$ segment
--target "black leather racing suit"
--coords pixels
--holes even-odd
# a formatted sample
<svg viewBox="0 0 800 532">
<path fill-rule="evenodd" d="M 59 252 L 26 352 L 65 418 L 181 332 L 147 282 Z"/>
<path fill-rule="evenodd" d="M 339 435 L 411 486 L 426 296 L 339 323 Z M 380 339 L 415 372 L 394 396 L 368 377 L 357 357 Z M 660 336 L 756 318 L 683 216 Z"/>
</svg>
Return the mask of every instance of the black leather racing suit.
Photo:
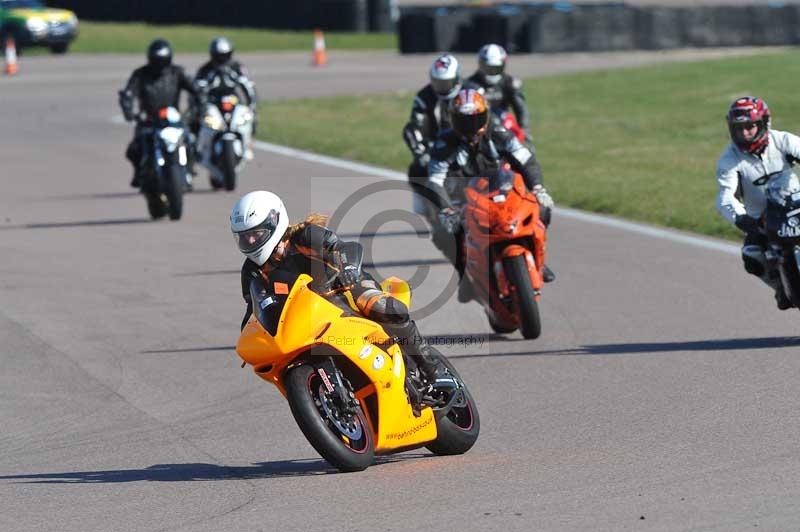
<svg viewBox="0 0 800 532">
<path fill-rule="evenodd" d="M 257 96 L 254 83 L 249 79 L 247 69 L 235 60 L 230 60 L 223 64 L 219 64 L 209 60 L 199 68 L 194 80 L 196 91 L 204 93 L 204 100 L 215 102 L 223 96 L 230 94 L 236 94 L 244 104 L 250 106 L 255 112 L 255 106 L 257 102 Z M 193 131 L 196 135 L 199 126 L 199 116 L 192 124 Z M 253 128 L 254 135 L 256 130 L 256 124 L 254 119 Z"/>
<path fill-rule="evenodd" d="M 513 170 L 521 174 L 527 187 L 532 190 L 536 185 L 542 184 L 541 170 L 532 147 L 521 144 L 511 132 L 490 121 L 486 132 L 475 145 L 465 141 L 451 129 L 445 130 L 440 134 L 431 151 L 431 158 L 428 168 L 428 187 L 435 193 L 433 199 L 440 209 L 451 205 L 451 199 L 444 187 L 446 177 L 451 176 L 468 178 L 495 174 L 504 161 L 509 163 Z"/>
<path fill-rule="evenodd" d="M 484 96 L 492 112 L 493 120 L 500 122 L 501 115 L 512 110 L 521 128 L 530 136 L 530 116 L 522 89 L 522 83 L 520 79 L 508 74 L 503 74 L 501 80 L 496 84 L 489 83 L 484 74 L 478 71 L 468 79 L 468 84 L 479 89 Z"/>
<path fill-rule="evenodd" d="M 521 174 L 529 191 L 542 183 L 541 169 L 536 159 L 533 146 L 524 145 L 509 131 L 490 121 L 486 132 L 477 144 L 470 144 L 451 129 L 443 131 L 439 136 L 431 151 L 431 159 L 429 165 L 429 176 L 427 185 L 431 193 L 430 198 L 439 210 L 451 206 L 454 199 L 461 200 L 466 179 L 458 179 L 497 174 L 503 161 L 509 163 L 513 170 Z M 431 219 L 433 242 L 454 265 L 461 277 L 464 266 L 462 252 L 463 230 L 459 227 L 452 233 L 441 226 L 436 219 Z M 545 225 L 549 225 L 550 217 L 550 208 L 541 208 L 540 217 Z M 447 186 L 457 196 L 453 199 L 445 187 L 446 177 L 452 177 Z"/>
<path fill-rule="evenodd" d="M 428 175 L 427 170 L 430 148 L 440 132 L 450 127 L 449 114 L 449 106 L 451 99 L 439 97 L 429 83 L 417 93 L 413 102 L 409 120 L 402 130 L 403 138 L 413 156 L 413 160 L 408 169 L 409 181 L 414 188 L 425 183 Z"/>
<path fill-rule="evenodd" d="M 167 107 L 179 108 L 180 94 L 182 90 L 187 92 L 192 96 L 191 105 L 195 105 L 197 94 L 190 79 L 185 73 L 182 67 L 171 65 L 161 68 L 146 65 L 135 70 L 130 77 L 125 87 L 119 94 L 119 102 L 127 122 L 138 119 L 133 138 L 126 151 L 126 157 L 133 165 L 136 173 L 144 148 L 142 130 L 145 122 L 157 117 L 160 109 Z M 138 101 L 138 115 L 134 110 L 134 105 Z"/>
<path fill-rule="evenodd" d="M 434 376 L 440 363 L 410 317 L 408 309 L 403 302 L 382 291 L 372 276 L 362 270 L 363 249 L 358 242 L 343 242 L 329 229 L 313 224 L 307 224 L 289 240 L 286 253 L 277 266 L 279 270 L 308 274 L 316 280 L 323 279 L 322 283 L 316 282 L 312 288 L 319 288 L 331 275 L 346 267 L 357 267 L 359 280 L 350 290 L 360 312 L 367 318 L 380 324 L 400 345 L 403 352 L 428 376 Z M 269 283 L 269 274 L 250 260 L 246 258 L 241 271 L 242 294 L 248 306 L 242 323 L 242 329 L 252 313 L 252 304 L 249 291 L 251 279 L 258 278 Z"/>
</svg>

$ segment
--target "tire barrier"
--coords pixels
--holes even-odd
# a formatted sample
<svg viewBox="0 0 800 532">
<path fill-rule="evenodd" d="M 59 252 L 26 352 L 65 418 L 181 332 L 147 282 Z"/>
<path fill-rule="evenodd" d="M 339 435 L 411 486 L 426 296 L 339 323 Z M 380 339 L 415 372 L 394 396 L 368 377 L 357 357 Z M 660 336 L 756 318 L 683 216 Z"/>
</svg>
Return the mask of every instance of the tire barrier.
<svg viewBox="0 0 800 532">
<path fill-rule="evenodd" d="M 485 43 L 498 43 L 512 53 L 545 53 L 647 49 L 651 50 L 687 47 L 713 47 L 800 44 L 800 5 L 779 3 L 766 5 L 679 7 L 634 7 L 621 3 L 584 5 L 557 2 L 553 3 L 511 4 L 494 7 L 456 6 L 445 8 L 410 8 L 401 10 L 398 28 L 401 53 L 428 53 L 440 51 L 473 52 Z"/>
<path fill-rule="evenodd" d="M 69 9 L 75 12 L 80 19 L 104 21 L 137 21 L 158 24 L 193 24 L 240 27 L 252 27 L 297 30 L 319 28 L 327 30 L 356 32 L 375 31 L 391 31 L 394 27 L 394 19 L 397 15 L 396 0 L 294 0 L 289 2 L 282 0 L 239 0 L 221 5 L 218 1 L 206 0 L 49 0 L 48 5 Z"/>
<path fill-rule="evenodd" d="M 428 53 L 440 51 L 472 51 L 477 50 L 474 45 L 475 40 L 472 28 L 472 15 L 471 10 L 447 8 L 443 8 L 410 10 L 402 14 L 398 23 L 398 40 L 401 53 Z"/>
<path fill-rule="evenodd" d="M 636 38 L 636 48 L 651 50 L 679 48 L 685 46 L 682 13 L 681 9 L 672 8 L 654 7 L 655 8 L 637 9 L 636 14 L 635 32 Z"/>
</svg>

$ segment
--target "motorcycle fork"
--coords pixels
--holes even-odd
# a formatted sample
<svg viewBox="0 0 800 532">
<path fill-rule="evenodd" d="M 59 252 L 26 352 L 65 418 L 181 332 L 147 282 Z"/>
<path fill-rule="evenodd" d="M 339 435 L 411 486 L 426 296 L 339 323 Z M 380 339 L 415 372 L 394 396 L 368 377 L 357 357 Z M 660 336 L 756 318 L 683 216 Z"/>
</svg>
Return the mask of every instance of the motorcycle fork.
<svg viewBox="0 0 800 532">
<path fill-rule="evenodd" d="M 322 379 L 327 391 L 332 396 L 339 407 L 344 411 L 351 414 L 357 413 L 358 401 L 349 383 L 343 376 L 341 372 L 336 366 L 332 357 L 327 357 L 327 360 L 315 366 L 315 369 Z"/>
</svg>

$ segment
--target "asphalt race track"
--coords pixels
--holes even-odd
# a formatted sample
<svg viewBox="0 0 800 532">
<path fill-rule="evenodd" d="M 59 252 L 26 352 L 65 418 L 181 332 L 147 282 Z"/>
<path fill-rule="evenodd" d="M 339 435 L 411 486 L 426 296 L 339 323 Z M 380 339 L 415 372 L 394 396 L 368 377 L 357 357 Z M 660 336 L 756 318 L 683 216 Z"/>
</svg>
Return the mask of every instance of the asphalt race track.
<svg viewBox="0 0 800 532">
<path fill-rule="evenodd" d="M 132 130 L 111 121 L 117 115 L 116 92 L 139 57 L 24 57 L 18 78 L 0 80 L 0 475 L 0 531 L 165 531 L 632 530 L 790 530 L 800 524 L 800 416 L 798 311 L 778 312 L 768 290 L 743 272 L 739 258 L 725 246 L 700 247 L 569 216 L 556 216 L 549 237 L 549 261 L 559 278 L 542 296 L 543 336 L 535 342 L 492 334 L 478 304 L 459 305 L 450 292 L 440 310 L 420 319 L 420 326 L 451 357 L 470 386 L 481 410 L 482 433 L 474 449 L 461 457 L 437 458 L 422 450 L 385 458 L 361 474 L 335 474 L 304 440 L 279 392 L 242 368 L 234 351 L 243 306 L 239 292 L 240 256 L 229 234 L 227 216 L 239 192 L 265 187 L 282 194 L 296 219 L 310 209 L 332 212 L 348 197 L 355 203 L 338 227 L 343 234 L 369 233 L 378 219 L 377 235 L 363 239 L 377 272 L 415 278 L 415 306 L 422 309 L 441 294 L 453 274 L 427 239 L 406 222 L 381 223 L 381 213 L 410 205 L 408 193 L 345 169 L 259 151 L 235 194 L 211 193 L 202 174 L 179 222 L 149 222 L 142 198 L 129 188 L 130 170 L 122 155 Z M 264 98 L 415 87 L 424 79 L 428 58 L 356 53 L 333 57 L 328 70 L 311 70 L 307 55 L 246 56 Z M 604 54 L 591 66 L 587 55 L 513 59 L 524 75 L 688 57 L 678 54 Z M 386 186 L 367 195 L 359 188 L 376 181 Z"/>
</svg>

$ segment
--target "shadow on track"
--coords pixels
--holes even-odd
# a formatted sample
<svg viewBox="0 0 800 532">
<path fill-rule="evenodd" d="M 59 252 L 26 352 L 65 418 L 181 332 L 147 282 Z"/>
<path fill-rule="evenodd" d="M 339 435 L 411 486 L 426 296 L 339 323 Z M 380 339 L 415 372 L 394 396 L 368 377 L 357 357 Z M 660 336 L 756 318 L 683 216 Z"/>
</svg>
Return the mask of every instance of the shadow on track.
<svg viewBox="0 0 800 532">
<path fill-rule="evenodd" d="M 235 350 L 235 346 L 231 345 L 232 346 L 219 346 L 205 347 L 183 348 L 173 349 L 151 350 L 146 350 L 139 352 L 142 354 L 175 354 L 182 353 L 201 352 L 224 351 L 231 351 Z"/>
<path fill-rule="evenodd" d="M 335 474 L 339 472 L 322 459 L 306 459 L 302 460 L 285 460 L 258 463 L 247 466 L 222 466 L 214 464 L 200 463 L 174 464 L 158 464 L 142 469 L 135 469 L 50 473 L 0 476 L 0 481 L 24 481 L 29 484 L 78 484 L 148 482 L 177 482 L 258 479 L 313 476 Z M 376 458 L 375 466 L 391 463 L 430 457 L 435 456 L 431 454 L 407 454 Z"/>
<path fill-rule="evenodd" d="M 405 230 L 398 230 L 394 231 L 369 232 L 357 233 L 342 233 L 338 234 L 339 238 L 346 239 L 372 238 L 381 237 L 390 237 L 413 236 L 421 237 L 422 236 L 430 236 L 430 232 L 426 230 L 425 231 Z"/>
<path fill-rule="evenodd" d="M 182 272 L 174 274 L 175 277 L 195 277 L 204 276 L 225 275 L 240 274 L 242 270 L 238 269 L 232 269 L 228 270 L 214 270 L 195 272 Z"/>
<path fill-rule="evenodd" d="M 590 345 L 560 350 L 546 350 L 526 352 L 489 352 L 460 355 L 448 355 L 448 358 L 457 359 L 500 357 L 522 357 L 552 355 L 609 355 L 632 354 L 650 354 L 672 352 L 693 352 L 771 349 L 800 346 L 800 337 L 761 337 L 757 338 L 724 339 L 675 342 L 658 342 L 615 344 L 604 344 Z"/>
<path fill-rule="evenodd" d="M 18 225 L 0 226 L 0 230 L 46 229 L 68 228 L 81 227 L 104 226 L 132 225 L 137 224 L 146 224 L 155 223 L 149 218 L 128 218 L 126 219 L 98 220 L 64 222 L 42 223 L 35 223 Z"/>
<path fill-rule="evenodd" d="M 455 334 L 432 334 L 425 335 L 427 340 L 431 345 L 438 346 L 469 345 L 482 344 L 488 342 L 521 342 L 525 340 L 521 338 L 509 338 L 499 334 L 477 335 Z M 227 346 L 210 346 L 167 349 L 156 349 L 140 351 L 140 354 L 176 354 L 198 352 L 235 351 L 235 345 Z M 469 356 L 478 356 L 476 355 L 466 355 Z"/>
<path fill-rule="evenodd" d="M 396 267 L 404 267 L 440 265 L 451 265 L 447 259 L 442 258 L 440 259 L 421 259 L 394 261 L 372 262 L 364 262 L 363 267 L 367 268 L 386 269 Z M 199 277 L 204 276 L 227 275 L 240 274 L 242 270 L 236 269 L 224 269 L 220 270 L 214 270 L 191 272 L 181 272 L 173 274 L 176 277 Z"/>
<path fill-rule="evenodd" d="M 403 267 L 407 266 L 411 267 L 415 266 L 434 265 L 451 265 L 450 261 L 444 258 L 439 258 L 435 259 L 415 259 L 395 261 L 371 262 L 365 262 L 362 267 L 371 268 L 382 268 Z"/>
<path fill-rule="evenodd" d="M 116 199 L 125 199 L 143 196 L 140 191 L 130 190 L 132 191 L 118 192 L 88 193 L 78 194 L 69 194 L 57 196 L 49 196 L 34 198 L 33 201 L 40 202 L 74 200 Z M 222 192 L 210 188 L 196 189 L 186 194 L 198 194 L 200 195 L 218 193 L 222 194 Z"/>
</svg>

